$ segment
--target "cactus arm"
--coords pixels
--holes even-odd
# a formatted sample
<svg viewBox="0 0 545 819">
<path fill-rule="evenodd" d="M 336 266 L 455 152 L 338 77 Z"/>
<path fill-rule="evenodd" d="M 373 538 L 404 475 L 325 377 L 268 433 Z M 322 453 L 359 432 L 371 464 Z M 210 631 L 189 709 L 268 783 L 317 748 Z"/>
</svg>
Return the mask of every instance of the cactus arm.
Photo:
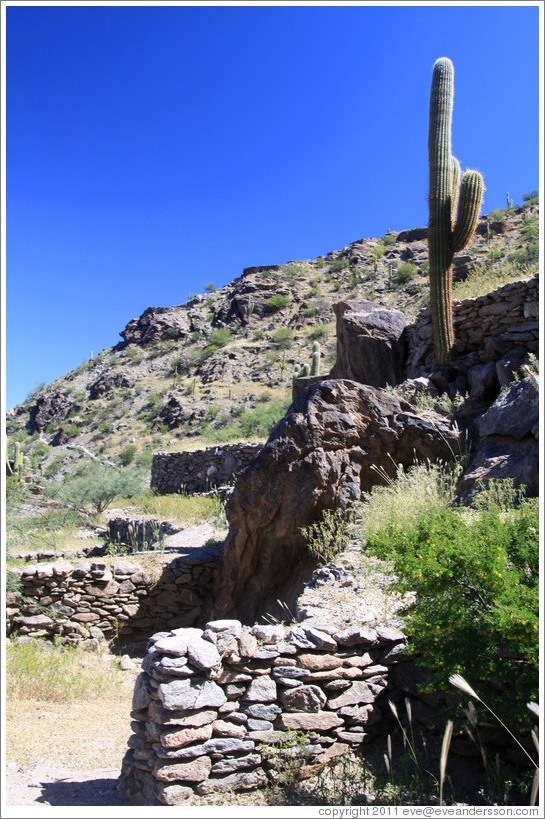
<svg viewBox="0 0 545 819">
<path fill-rule="evenodd" d="M 451 248 L 453 252 L 457 252 L 465 248 L 471 239 L 477 226 L 484 190 L 483 176 L 477 171 L 467 170 L 463 177 L 460 189 L 460 200 L 457 219 L 451 236 Z"/>
<path fill-rule="evenodd" d="M 456 216 L 456 212 L 458 205 L 458 199 L 460 180 L 460 165 L 458 161 L 455 157 L 451 157 L 452 165 L 452 179 L 451 222 L 452 227 L 454 227 Z"/>
</svg>

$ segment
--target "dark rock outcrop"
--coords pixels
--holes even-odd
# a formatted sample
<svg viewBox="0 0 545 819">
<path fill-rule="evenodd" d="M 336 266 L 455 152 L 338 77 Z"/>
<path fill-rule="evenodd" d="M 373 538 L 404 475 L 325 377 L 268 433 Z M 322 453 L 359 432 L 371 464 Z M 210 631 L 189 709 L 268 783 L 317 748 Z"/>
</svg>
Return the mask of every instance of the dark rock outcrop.
<svg viewBox="0 0 545 819">
<path fill-rule="evenodd" d="M 89 387 L 89 395 L 91 399 L 96 399 L 106 394 L 113 392 L 118 389 L 126 387 L 132 387 L 134 382 L 132 378 L 126 373 L 122 371 L 106 371 Z"/>
<path fill-rule="evenodd" d="M 331 374 L 331 378 L 344 378 L 377 387 L 396 384 L 404 379 L 403 368 L 406 345 L 405 338 L 406 317 L 402 312 L 365 301 L 343 301 L 334 305 L 337 322 L 337 358 Z"/>
<path fill-rule="evenodd" d="M 139 317 L 131 320 L 120 334 L 126 343 L 133 343 L 144 346 L 162 340 L 187 338 L 192 330 L 188 315 L 181 307 L 150 307 Z"/>
<path fill-rule="evenodd" d="M 73 405 L 72 401 L 69 395 L 60 391 L 51 393 L 44 393 L 39 396 L 34 404 L 30 407 L 29 414 L 29 427 L 31 431 L 43 431 L 50 423 L 65 419 Z"/>
<path fill-rule="evenodd" d="M 280 599 L 291 605 L 314 563 L 300 529 L 320 519 L 324 510 L 345 506 L 381 481 L 380 469 L 392 477 L 398 464 L 409 465 L 416 459 L 449 459 L 457 449 L 458 433 L 433 413 L 425 418 L 416 414 L 410 404 L 389 396 L 377 389 L 347 380 L 326 380 L 309 387 L 292 405 L 286 416 L 276 424 L 266 445 L 256 459 L 239 476 L 227 508 L 230 529 L 215 593 L 215 607 L 219 617 L 236 615 L 248 623 L 265 612 L 273 612 L 275 600 Z"/>
</svg>

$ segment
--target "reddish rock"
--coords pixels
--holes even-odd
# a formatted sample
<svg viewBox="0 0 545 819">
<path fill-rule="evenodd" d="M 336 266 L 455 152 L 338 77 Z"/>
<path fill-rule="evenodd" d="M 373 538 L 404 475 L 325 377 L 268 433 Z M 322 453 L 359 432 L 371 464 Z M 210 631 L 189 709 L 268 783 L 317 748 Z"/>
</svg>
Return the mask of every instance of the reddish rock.
<svg viewBox="0 0 545 819">
<path fill-rule="evenodd" d="M 201 756 L 189 762 L 175 763 L 164 762 L 160 760 L 157 762 L 153 770 L 153 774 L 156 779 L 167 782 L 187 781 L 201 782 L 208 778 L 212 765 L 211 759 L 207 756 Z"/>
<path fill-rule="evenodd" d="M 210 739 L 212 735 L 212 725 L 208 724 L 201 727 L 189 728 L 184 728 L 170 732 L 165 733 L 161 735 L 160 740 L 161 744 L 166 748 L 179 748 L 194 742 Z"/>
<path fill-rule="evenodd" d="M 450 429 L 443 419 L 429 412 L 425 418 L 416 414 L 411 406 L 372 387 L 345 380 L 326 380 L 310 387 L 292 405 L 287 415 L 276 424 L 267 443 L 260 453 L 239 476 L 227 508 L 230 528 L 214 593 L 217 616 L 236 616 L 245 623 L 255 622 L 264 612 L 277 614 L 277 599 L 292 605 L 315 564 L 300 529 L 320 519 L 324 510 L 344 506 L 372 488 L 380 479 L 377 467 L 393 477 L 398 462 L 408 467 L 415 460 L 449 460 L 457 450 L 458 432 Z"/>
<path fill-rule="evenodd" d="M 344 725 L 343 720 L 336 715 L 330 712 L 304 713 L 284 713 L 277 720 L 279 728 L 290 730 L 307 730 L 311 731 L 315 730 L 322 731 L 326 731 Z"/>
</svg>

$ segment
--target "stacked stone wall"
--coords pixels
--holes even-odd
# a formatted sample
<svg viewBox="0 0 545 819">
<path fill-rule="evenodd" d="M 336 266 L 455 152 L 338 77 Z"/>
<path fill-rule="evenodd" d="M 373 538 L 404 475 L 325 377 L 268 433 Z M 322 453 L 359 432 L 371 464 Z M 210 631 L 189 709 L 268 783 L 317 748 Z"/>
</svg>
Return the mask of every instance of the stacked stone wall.
<svg viewBox="0 0 545 819">
<path fill-rule="evenodd" d="M 238 474 L 254 459 L 262 448 L 261 444 L 238 443 L 207 448 L 203 450 L 174 452 L 158 452 L 153 457 L 150 486 L 161 494 L 178 493 L 202 493 L 226 484 L 233 483 Z"/>
<path fill-rule="evenodd" d="M 509 356 L 522 359 L 529 353 L 539 354 L 539 284 L 537 275 L 529 279 L 510 283 L 482 296 L 453 302 L 453 316 L 456 342 L 451 366 L 464 376 L 473 367 L 486 362 L 498 361 Z M 414 378 L 428 372 L 436 366 L 433 345 L 433 333 L 429 306 L 421 312 L 413 325 L 408 328 L 408 352 L 405 365 L 406 378 Z"/>
<path fill-rule="evenodd" d="M 399 701 L 401 695 L 396 683 L 395 667 L 407 664 L 405 634 L 391 625 L 357 626 L 338 631 L 328 625 L 264 625 L 244 626 L 237 620 L 209 621 L 203 629 L 179 629 L 152 635 L 134 691 L 131 736 L 120 779 L 120 789 L 129 800 L 142 804 L 182 804 L 195 795 L 254 789 L 266 784 L 296 750 L 303 763 L 300 776 L 309 776 L 328 761 L 390 732 L 392 724 L 388 698 Z"/>
<path fill-rule="evenodd" d="M 52 562 L 29 565 L 21 571 L 19 581 L 20 590 L 7 594 L 7 629 L 9 635 L 27 635 L 38 638 L 55 639 L 72 644 L 103 639 L 146 640 L 153 631 L 189 626 L 204 622 L 208 616 L 205 607 L 216 576 L 220 550 L 204 547 L 192 551 L 191 555 L 180 557 L 163 567 L 159 577 L 153 578 L 148 571 L 132 561 L 118 560 L 108 566 L 106 562 L 84 562 L 74 565 L 63 559 Z"/>
</svg>

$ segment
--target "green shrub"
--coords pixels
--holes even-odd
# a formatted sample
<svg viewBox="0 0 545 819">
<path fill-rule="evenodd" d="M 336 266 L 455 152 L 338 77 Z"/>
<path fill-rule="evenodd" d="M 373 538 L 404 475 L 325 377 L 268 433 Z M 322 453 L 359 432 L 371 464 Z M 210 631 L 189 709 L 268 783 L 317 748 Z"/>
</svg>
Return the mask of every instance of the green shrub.
<svg viewBox="0 0 545 819">
<path fill-rule="evenodd" d="M 308 336 L 310 340 L 318 340 L 327 336 L 331 331 L 331 326 L 326 324 L 322 324 L 314 326 L 309 332 Z"/>
<path fill-rule="evenodd" d="M 289 296 L 284 294 L 277 294 L 268 299 L 266 304 L 267 308 L 270 312 L 276 312 L 282 309 L 290 304 L 291 300 Z"/>
<path fill-rule="evenodd" d="M 523 194 L 522 198 L 524 205 L 524 207 L 528 207 L 539 203 L 539 192 L 536 190 L 534 190 L 529 193 Z"/>
<path fill-rule="evenodd" d="M 54 646 L 39 640 L 32 640 L 26 643 L 8 646 L 6 654 L 7 687 L 9 699 L 26 699 L 55 702 L 68 702 L 78 699 L 112 698 L 116 696 L 123 684 L 124 673 L 112 662 L 105 664 L 100 657 L 94 656 L 80 648 L 64 646 Z"/>
<path fill-rule="evenodd" d="M 282 350 L 286 349 L 290 346 L 293 341 L 293 332 L 291 328 L 282 326 L 278 328 L 273 334 L 273 342 L 278 348 Z"/>
<path fill-rule="evenodd" d="M 413 263 L 409 262 L 403 262 L 397 267 L 396 274 L 396 279 L 399 284 L 404 284 L 418 274 L 418 268 Z"/>
<path fill-rule="evenodd" d="M 131 363 L 135 365 L 139 363 L 144 359 L 144 355 L 141 351 L 134 347 L 130 346 L 124 350 L 124 355 Z"/>
<path fill-rule="evenodd" d="M 331 264 L 329 268 L 330 272 L 339 272 L 348 267 L 349 266 L 349 262 L 347 258 L 338 258 Z"/>
<path fill-rule="evenodd" d="M 127 466 L 133 461 L 135 456 L 137 452 L 137 446 L 134 444 L 128 444 L 119 454 L 119 460 L 123 466 Z"/>
<path fill-rule="evenodd" d="M 488 215 L 489 220 L 495 222 L 503 221 L 506 217 L 507 211 L 503 209 L 497 209 L 493 211 Z"/>
<path fill-rule="evenodd" d="M 284 415 L 288 404 L 277 399 L 264 404 L 259 405 L 241 416 L 239 423 L 240 429 L 242 436 L 246 438 L 257 437 L 267 437 L 270 433 L 272 426 Z"/>
<path fill-rule="evenodd" d="M 537 262 L 539 258 L 539 246 L 537 242 L 530 242 L 524 247 L 507 255 L 508 261 L 520 266 L 533 262 Z"/>
<path fill-rule="evenodd" d="M 218 328 L 212 331 L 208 340 L 207 346 L 203 352 L 205 356 L 210 355 L 228 344 L 231 340 L 231 331 L 226 326 L 221 328 Z"/>
<path fill-rule="evenodd" d="M 119 470 L 94 463 L 90 465 L 76 477 L 66 480 L 60 488 L 59 493 L 60 498 L 71 507 L 83 512 L 92 512 L 101 513 L 114 499 L 129 497 L 140 491 L 142 486 L 142 477 L 134 470 L 126 468 Z"/>
<path fill-rule="evenodd" d="M 388 233 L 382 237 L 381 242 L 386 246 L 391 246 L 395 244 L 396 242 L 396 237 L 394 234 Z"/>
<path fill-rule="evenodd" d="M 538 499 L 522 500 L 516 509 L 506 507 L 501 499 L 512 496 L 500 482 L 484 493 L 477 509 L 429 507 L 422 512 L 378 530 L 368 538 L 366 549 L 381 558 L 392 560 L 399 575 L 398 590 L 415 592 L 416 598 L 405 619 L 412 646 L 423 664 L 434 669 L 433 690 L 446 690 L 451 674 L 460 674 L 500 711 L 510 710 L 511 722 L 517 729 L 532 728 L 526 704 L 538 698 L 539 572 Z"/>
</svg>

